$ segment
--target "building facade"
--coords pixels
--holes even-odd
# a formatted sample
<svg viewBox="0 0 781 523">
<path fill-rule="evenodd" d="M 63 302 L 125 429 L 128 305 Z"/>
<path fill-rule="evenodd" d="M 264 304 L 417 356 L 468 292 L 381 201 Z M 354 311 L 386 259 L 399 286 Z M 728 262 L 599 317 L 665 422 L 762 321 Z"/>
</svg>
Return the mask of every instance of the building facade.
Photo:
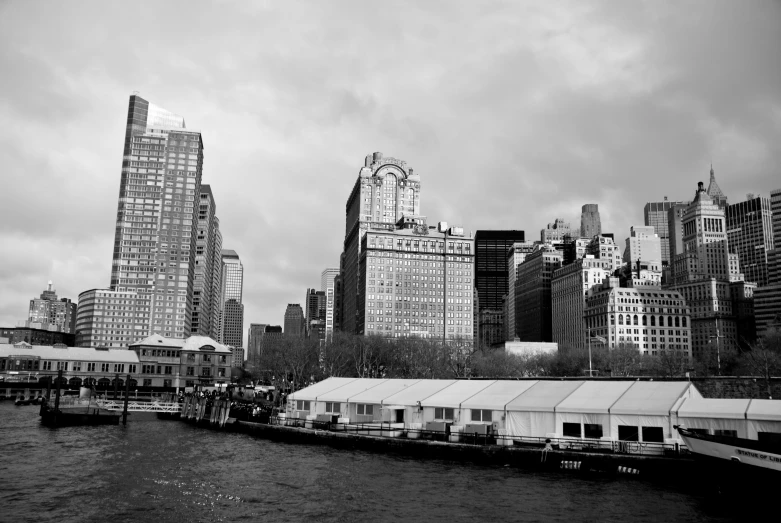
<svg viewBox="0 0 781 523">
<path fill-rule="evenodd" d="M 711 164 L 709 185 L 707 190 L 707 194 L 715 205 L 717 205 L 720 209 L 724 210 L 729 206 L 727 197 L 720 188 L 716 181 L 713 167 Z"/>
<path fill-rule="evenodd" d="M 243 315 L 244 311 L 243 300 L 243 266 L 236 251 L 224 249 L 221 251 L 222 269 L 222 284 L 221 299 L 222 303 L 221 320 L 221 333 L 220 340 L 223 344 L 235 347 L 243 347 Z"/>
<path fill-rule="evenodd" d="M 222 278 L 221 245 L 222 240 L 219 228 L 219 221 L 216 215 L 216 205 L 210 186 L 202 183 L 199 199 L 199 203 L 195 257 L 195 272 L 193 292 L 193 305 L 191 325 L 192 335 L 208 336 L 214 339 L 219 339 L 221 310 L 220 299 L 215 293 L 219 293 Z"/>
<path fill-rule="evenodd" d="M 669 217 L 670 209 L 676 208 L 682 211 L 689 204 L 686 202 L 675 202 L 669 201 L 665 195 L 663 202 L 646 202 L 644 209 L 644 225 L 648 227 L 653 227 L 654 232 L 659 237 L 662 264 L 666 266 L 670 264 L 671 258 L 671 238 Z"/>
<path fill-rule="evenodd" d="M 618 278 L 609 277 L 602 284 L 589 290 L 586 299 L 584 316 L 586 328 L 592 335 L 604 338 L 608 347 L 612 348 L 620 345 L 636 347 L 641 353 L 656 356 L 663 350 L 678 351 L 691 358 L 692 324 L 687 303 L 680 292 L 669 290 L 620 287 Z"/>
<path fill-rule="evenodd" d="M 112 292 L 136 292 L 145 313 L 137 318 L 137 323 L 144 325 L 143 335 L 151 333 L 182 339 L 190 335 L 191 328 L 196 236 L 192 233 L 197 226 L 195 206 L 200 190 L 203 160 L 203 144 L 200 133 L 186 130 L 183 118 L 149 102 L 133 94 L 130 99 L 125 138 L 110 288 Z"/>
<path fill-rule="evenodd" d="M 768 281 L 767 269 L 768 265 L 767 253 L 774 248 L 773 225 L 773 217 L 770 198 L 757 197 L 748 200 L 730 205 L 725 209 L 727 235 L 730 252 L 738 255 L 740 267 L 740 271 L 744 274 L 746 281 L 753 282 L 760 286 L 767 285 Z"/>
<path fill-rule="evenodd" d="M 304 337 L 306 334 L 306 321 L 304 312 L 300 304 L 297 303 L 293 304 L 288 304 L 284 316 L 284 335 L 287 337 Z"/>
<path fill-rule="evenodd" d="M 251 324 L 248 334 L 247 361 L 247 367 L 256 373 L 263 371 L 263 354 L 270 341 L 283 337 L 283 330 L 281 326 L 274 326 L 266 324 Z"/>
<path fill-rule="evenodd" d="M 131 345 L 129 349 L 136 354 L 140 368 L 139 384 L 145 387 L 186 388 L 201 385 L 207 386 L 230 382 L 230 369 L 233 365 L 231 351 L 225 346 L 208 337 L 198 336 L 189 337 L 185 340 L 152 335 Z"/>
<path fill-rule="evenodd" d="M 14 344 L 24 342 L 31 345 L 50 346 L 57 344 L 62 344 L 71 347 L 75 347 L 75 334 L 27 327 L 0 327 L 0 339 L 9 344 Z"/>
<path fill-rule="evenodd" d="M 549 244 L 541 244 L 520 264 L 517 271 L 516 288 L 516 327 L 521 341 L 553 342 L 552 327 L 551 282 L 553 273 L 562 266 L 563 253 Z"/>
<path fill-rule="evenodd" d="M 586 347 L 587 335 L 584 321 L 585 301 L 588 291 L 593 287 L 601 285 L 603 281 L 611 275 L 610 261 L 594 258 L 592 255 L 579 259 L 554 271 L 551 281 L 552 341 L 560 345 L 581 349 Z"/>
<path fill-rule="evenodd" d="M 655 267 L 660 273 L 662 268 L 662 255 L 660 238 L 655 232 L 655 228 L 650 226 L 632 226 L 630 229 L 630 235 L 626 240 L 626 247 L 624 253 L 624 262 L 634 265 L 638 262 L 644 262 Z"/>
<path fill-rule="evenodd" d="M 56 292 L 52 287 L 53 283 L 49 280 L 47 289 L 43 291 L 39 298 L 35 298 L 30 301 L 28 317 L 26 324 L 27 327 L 48 330 L 54 330 L 67 333 L 75 333 L 75 323 L 76 319 L 77 305 L 67 298 L 58 299 Z"/>
<path fill-rule="evenodd" d="M 535 246 L 535 242 L 516 242 L 510 248 L 507 254 L 508 286 L 508 293 L 505 307 L 506 311 L 504 320 L 505 324 L 506 340 L 511 341 L 520 335 L 517 329 L 516 306 L 517 299 L 516 292 L 516 284 L 518 267 L 525 259 L 530 254 L 534 251 Z"/>
<path fill-rule="evenodd" d="M 602 232 L 601 225 L 601 221 L 598 208 L 598 204 L 586 204 L 582 206 L 580 233 L 580 237 L 590 239 L 601 234 Z"/>
<path fill-rule="evenodd" d="M 149 324 L 151 302 L 148 295 L 134 291 L 116 291 L 108 289 L 92 289 L 79 294 L 79 305 L 77 310 L 75 343 L 77 347 L 127 348 L 130 344 L 146 337 Z M 185 302 L 177 301 L 180 295 L 171 295 L 170 307 L 172 311 L 174 306 Z"/>
<path fill-rule="evenodd" d="M 604 234 L 593 238 L 586 249 L 586 254 L 591 255 L 597 259 L 603 260 L 609 263 L 609 268 L 611 272 L 618 270 L 622 267 L 622 256 L 619 248 L 614 242 L 613 237 Z"/>
<path fill-rule="evenodd" d="M 578 232 L 571 229 L 570 223 L 562 221 L 562 219 L 556 218 L 553 223 L 548 223 L 546 228 L 540 230 L 540 241 L 544 244 L 552 244 L 563 243 L 566 236 L 574 237 L 578 237 Z"/>
<path fill-rule="evenodd" d="M 326 296 L 325 292 L 312 289 L 307 289 L 305 300 L 305 316 L 306 336 L 317 339 L 325 339 L 326 313 Z"/>
<path fill-rule="evenodd" d="M 325 268 L 321 275 L 321 286 L 320 290 L 325 293 L 326 299 L 325 326 L 325 336 L 330 338 L 334 331 L 335 327 L 335 313 L 336 297 L 334 281 L 339 274 L 339 268 Z"/>
<path fill-rule="evenodd" d="M 359 327 L 359 319 L 365 309 L 358 301 L 362 291 L 359 276 L 363 239 L 368 229 L 392 231 L 403 216 L 419 216 L 421 212 L 420 201 L 420 176 L 402 160 L 384 156 L 380 151 L 367 155 L 346 204 L 346 223 L 344 247 L 340 268 L 341 272 L 340 320 L 342 330 L 353 334 L 363 330 L 363 326 Z"/>
</svg>

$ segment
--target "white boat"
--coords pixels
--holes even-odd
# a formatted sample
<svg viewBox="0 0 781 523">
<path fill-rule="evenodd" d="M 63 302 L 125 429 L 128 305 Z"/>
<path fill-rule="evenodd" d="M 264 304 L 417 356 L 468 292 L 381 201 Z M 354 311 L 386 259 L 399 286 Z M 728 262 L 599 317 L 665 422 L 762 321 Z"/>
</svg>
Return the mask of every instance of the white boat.
<svg viewBox="0 0 781 523">
<path fill-rule="evenodd" d="M 713 458 L 735 464 L 746 465 L 772 471 L 781 472 L 781 445 L 773 442 L 762 442 L 755 440 L 725 436 L 717 436 L 696 432 L 677 425 L 677 429 L 690 451 L 696 455 L 707 458 Z"/>
</svg>

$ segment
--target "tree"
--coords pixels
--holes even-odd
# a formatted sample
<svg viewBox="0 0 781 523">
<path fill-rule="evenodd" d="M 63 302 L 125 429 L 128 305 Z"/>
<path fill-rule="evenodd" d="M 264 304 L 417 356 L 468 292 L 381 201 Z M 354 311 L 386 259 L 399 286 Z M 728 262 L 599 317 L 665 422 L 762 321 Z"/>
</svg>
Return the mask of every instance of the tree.
<svg viewBox="0 0 781 523">
<path fill-rule="evenodd" d="M 743 353 L 740 358 L 741 365 L 753 375 L 762 377 L 765 385 L 768 398 L 772 400 L 771 377 L 781 375 L 781 331 L 774 328 L 770 330 L 755 343 L 751 345 L 751 349 Z"/>
<path fill-rule="evenodd" d="M 688 355 L 686 351 L 678 350 L 672 348 L 668 346 L 662 346 L 654 363 L 655 374 L 668 378 L 672 378 L 685 376 L 689 370 L 691 363 Z"/>
</svg>

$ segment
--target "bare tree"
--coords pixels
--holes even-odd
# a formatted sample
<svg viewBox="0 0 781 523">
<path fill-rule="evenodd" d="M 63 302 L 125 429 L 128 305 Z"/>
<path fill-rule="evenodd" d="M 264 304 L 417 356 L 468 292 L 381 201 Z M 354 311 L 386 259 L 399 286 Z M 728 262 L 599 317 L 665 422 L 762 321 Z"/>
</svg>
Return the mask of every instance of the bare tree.
<svg viewBox="0 0 781 523">
<path fill-rule="evenodd" d="M 768 398 L 772 400 L 771 377 L 781 375 L 781 331 L 775 329 L 771 329 L 755 343 L 751 345 L 751 349 L 743 353 L 740 359 L 742 366 L 755 376 L 760 376 L 764 382 Z"/>
</svg>

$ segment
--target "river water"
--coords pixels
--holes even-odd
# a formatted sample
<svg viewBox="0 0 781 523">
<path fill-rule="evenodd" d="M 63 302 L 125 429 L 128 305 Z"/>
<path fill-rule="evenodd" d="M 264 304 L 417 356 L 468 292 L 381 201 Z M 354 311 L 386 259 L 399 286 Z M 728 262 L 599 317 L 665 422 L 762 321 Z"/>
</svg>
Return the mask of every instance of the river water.
<svg viewBox="0 0 781 523">
<path fill-rule="evenodd" d="M 0 522 L 112 522 L 137 521 L 170 522 L 223 521 L 320 521 L 324 522 L 403 521 L 725 521 L 748 514 L 737 514 L 728 496 L 712 494 L 704 490 L 644 481 L 636 477 L 588 477 L 569 471 L 545 473 L 436 460 L 424 460 L 359 451 L 344 451 L 323 446 L 277 443 L 245 435 L 206 430 L 182 422 L 132 419 L 127 426 L 48 428 L 40 426 L 37 407 L 16 407 L 9 401 L 0 402 Z"/>
</svg>

